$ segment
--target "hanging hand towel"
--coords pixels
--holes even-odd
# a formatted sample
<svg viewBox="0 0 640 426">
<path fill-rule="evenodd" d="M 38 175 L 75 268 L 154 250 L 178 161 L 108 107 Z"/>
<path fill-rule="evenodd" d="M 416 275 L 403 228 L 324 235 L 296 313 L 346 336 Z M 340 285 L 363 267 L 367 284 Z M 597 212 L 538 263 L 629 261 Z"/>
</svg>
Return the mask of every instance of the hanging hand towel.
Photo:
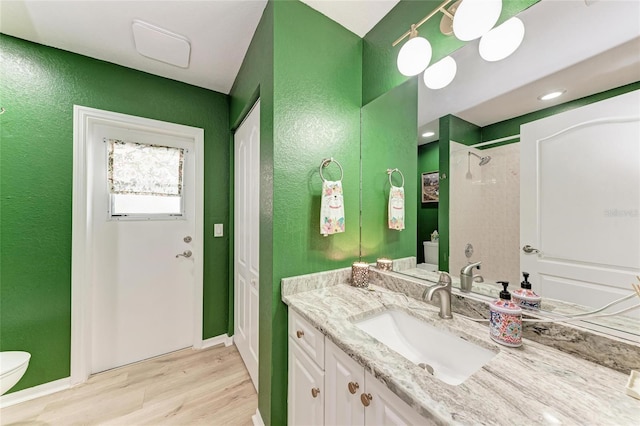
<svg viewBox="0 0 640 426">
<path fill-rule="evenodd" d="M 404 223 L 404 187 L 399 187 L 391 186 L 388 205 L 388 223 L 389 229 L 402 230 L 405 228 Z"/>
<path fill-rule="evenodd" d="M 328 181 L 324 180 L 322 188 L 322 193 L 320 221 L 320 233 L 325 236 L 332 234 L 340 233 L 345 231 L 345 225 L 343 201 L 343 194 L 341 181 Z"/>
</svg>

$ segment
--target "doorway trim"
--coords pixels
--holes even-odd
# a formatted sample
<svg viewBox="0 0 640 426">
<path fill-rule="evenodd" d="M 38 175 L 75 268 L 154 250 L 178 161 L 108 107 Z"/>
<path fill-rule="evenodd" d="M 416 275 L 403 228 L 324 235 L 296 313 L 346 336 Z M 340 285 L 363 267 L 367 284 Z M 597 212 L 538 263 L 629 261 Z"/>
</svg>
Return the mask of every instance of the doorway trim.
<svg viewBox="0 0 640 426">
<path fill-rule="evenodd" d="M 204 129 L 81 106 L 74 104 L 73 127 L 73 184 L 72 207 L 72 253 L 71 286 L 71 347 L 70 380 L 72 386 L 86 381 L 90 374 L 91 344 L 92 287 L 91 270 L 93 255 L 91 248 L 93 243 L 90 186 L 88 182 L 88 174 L 91 166 L 88 160 L 88 146 L 93 125 L 104 124 L 192 139 L 195 147 L 195 226 L 197 238 L 193 242 L 195 251 L 202 255 L 194 257 L 194 279 L 195 283 L 193 307 L 193 347 L 199 350 L 203 345 L 203 249 L 204 229 L 203 225 L 204 209 Z"/>
</svg>

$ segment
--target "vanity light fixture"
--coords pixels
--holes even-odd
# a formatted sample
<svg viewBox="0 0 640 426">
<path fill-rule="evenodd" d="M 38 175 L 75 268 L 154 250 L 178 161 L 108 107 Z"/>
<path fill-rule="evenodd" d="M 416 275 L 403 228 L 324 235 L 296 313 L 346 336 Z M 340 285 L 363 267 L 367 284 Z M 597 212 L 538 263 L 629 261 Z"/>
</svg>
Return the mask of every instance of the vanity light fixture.
<svg viewBox="0 0 640 426">
<path fill-rule="evenodd" d="M 417 29 L 440 11 L 443 15 L 440 25 L 440 32 L 446 36 L 452 33 L 461 41 L 470 41 L 482 37 L 480 44 L 480 54 L 486 61 L 496 61 L 506 58 L 520 46 L 524 36 L 524 25 L 517 17 L 509 20 L 492 30 L 499 18 L 502 11 L 502 0 L 446 0 L 415 24 L 411 25 L 410 29 L 392 43 L 393 48 L 409 36 L 409 40 L 400 49 L 397 60 L 398 69 L 404 76 L 411 76 L 416 75 L 426 69 L 423 79 L 427 87 L 433 89 L 439 89 L 447 86 L 455 77 L 457 70 L 457 66 L 453 58 L 447 57 L 428 67 L 432 53 L 431 45 L 427 39 L 417 36 Z"/>
<path fill-rule="evenodd" d="M 557 90 L 559 91 L 555 91 L 547 93 L 538 97 L 539 100 L 545 101 L 554 99 L 559 97 L 565 93 L 566 93 L 566 90 Z"/>
<path fill-rule="evenodd" d="M 427 138 L 435 135 L 435 132 L 431 131 L 427 131 L 422 134 L 422 137 Z"/>
</svg>

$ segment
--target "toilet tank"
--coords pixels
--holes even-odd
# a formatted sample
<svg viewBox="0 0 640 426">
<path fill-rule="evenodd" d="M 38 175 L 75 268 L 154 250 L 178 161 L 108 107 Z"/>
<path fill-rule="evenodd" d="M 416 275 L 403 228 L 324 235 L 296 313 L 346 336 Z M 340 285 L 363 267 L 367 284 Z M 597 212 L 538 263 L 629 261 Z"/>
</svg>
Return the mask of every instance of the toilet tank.
<svg viewBox="0 0 640 426">
<path fill-rule="evenodd" d="M 424 249 L 425 263 L 431 264 L 438 265 L 438 241 L 423 241 Z"/>
</svg>

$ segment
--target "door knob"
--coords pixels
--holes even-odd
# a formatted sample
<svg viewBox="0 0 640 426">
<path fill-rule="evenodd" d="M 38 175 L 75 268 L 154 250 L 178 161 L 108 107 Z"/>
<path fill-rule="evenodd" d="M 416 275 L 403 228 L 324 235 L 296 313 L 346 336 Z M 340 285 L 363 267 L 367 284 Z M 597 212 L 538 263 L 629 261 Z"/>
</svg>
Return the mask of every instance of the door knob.
<svg viewBox="0 0 640 426">
<path fill-rule="evenodd" d="M 192 241 L 192 237 L 190 236 L 185 236 L 183 239 L 184 242 L 186 243 L 190 243 Z"/>
<path fill-rule="evenodd" d="M 348 385 L 349 392 L 352 394 L 354 394 L 356 393 L 358 388 L 359 388 L 359 384 L 356 382 L 349 382 Z"/>
<path fill-rule="evenodd" d="M 300 330 L 298 330 L 297 329 L 296 334 L 298 338 L 302 338 L 304 335 L 304 331 Z"/>
<path fill-rule="evenodd" d="M 537 254 L 541 252 L 537 249 L 529 245 L 525 245 L 522 249 L 526 254 Z"/>
<path fill-rule="evenodd" d="M 316 398 L 320 392 L 320 389 L 316 387 L 311 389 L 311 393 L 313 398 Z"/>
<path fill-rule="evenodd" d="M 192 251 L 188 250 L 183 251 L 185 252 L 176 255 L 175 257 L 177 258 L 181 256 L 188 258 L 192 256 Z"/>
</svg>

